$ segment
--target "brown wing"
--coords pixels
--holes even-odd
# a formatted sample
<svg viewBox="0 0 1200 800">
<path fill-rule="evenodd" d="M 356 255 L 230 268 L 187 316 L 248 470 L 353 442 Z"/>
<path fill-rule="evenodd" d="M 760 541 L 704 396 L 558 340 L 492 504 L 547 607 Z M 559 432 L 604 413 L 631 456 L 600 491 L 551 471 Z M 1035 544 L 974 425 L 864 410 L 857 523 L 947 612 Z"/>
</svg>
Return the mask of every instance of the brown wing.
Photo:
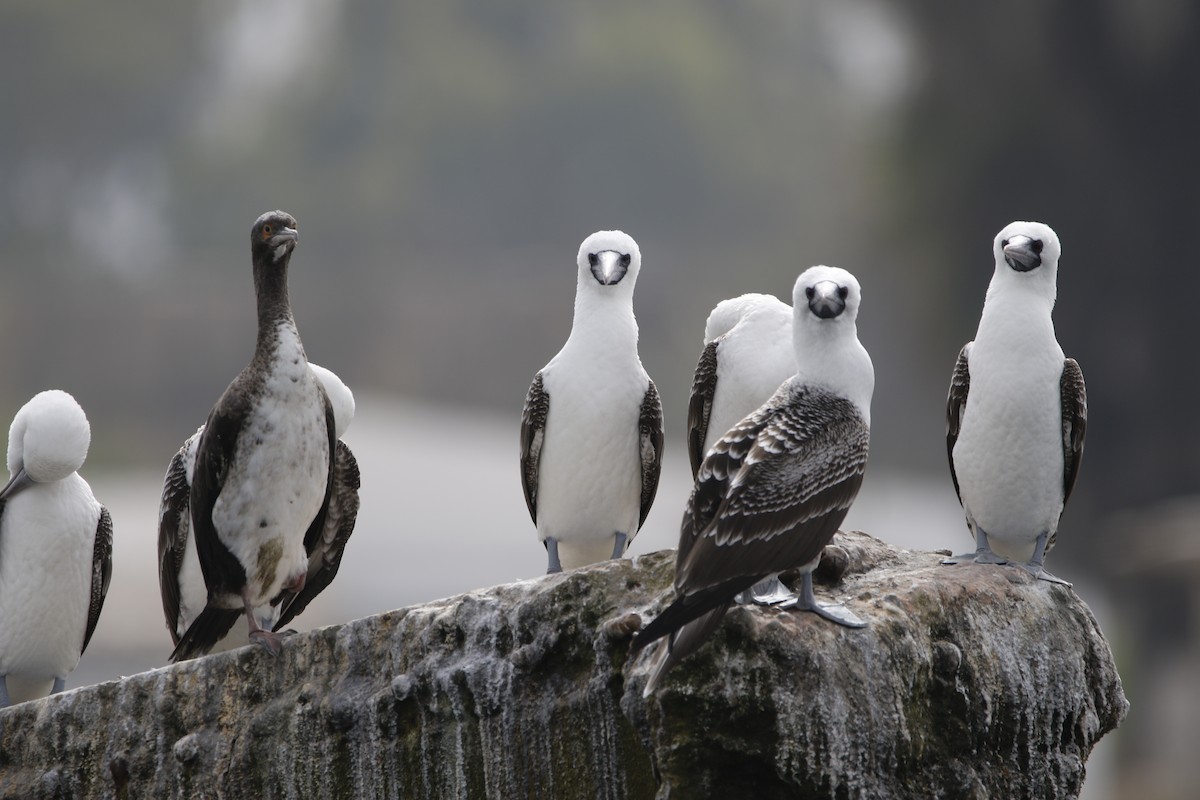
<svg viewBox="0 0 1200 800">
<path fill-rule="evenodd" d="M 955 470 L 953 452 L 960 430 L 966 406 L 970 381 L 968 357 L 972 342 L 962 348 L 955 364 L 947 400 L 947 453 L 950 471 L 955 490 L 961 505 L 961 494 Z"/>
<path fill-rule="evenodd" d="M 1078 475 L 1083 453 L 1087 416 L 1087 405 L 1084 379 L 1078 363 L 1074 359 L 1066 358 L 1060 381 L 1064 456 L 1064 506 L 1071 495 Z"/>
<path fill-rule="evenodd" d="M 646 519 L 656 495 L 661 473 L 664 444 L 664 431 L 662 405 L 655 384 L 650 379 L 639 414 L 639 448 L 641 471 L 641 483 L 639 529 Z"/>
<path fill-rule="evenodd" d="M 688 410 L 687 431 L 688 453 L 694 479 L 705 456 L 704 443 L 707 437 L 713 401 L 717 384 L 717 352 L 720 340 L 719 338 L 707 344 L 697 364 L 693 379 Z"/>
<path fill-rule="evenodd" d="M 305 609 L 308 604 L 332 582 L 337 573 L 348 541 L 353 533 L 359 508 L 360 471 L 356 460 L 348 446 L 337 439 L 333 464 L 332 483 L 321 531 L 309 549 L 308 570 L 304 588 L 297 595 L 283 594 L 281 616 L 273 627 L 277 632 Z"/>
<path fill-rule="evenodd" d="M 529 512 L 534 523 L 537 523 L 537 498 L 540 458 L 550 403 L 549 394 L 544 391 L 542 375 L 540 371 L 535 377 L 528 393 L 522 413 L 520 439 L 520 460 L 522 487 Z"/>
<path fill-rule="evenodd" d="M 683 520 L 675 583 L 678 599 L 641 632 L 633 644 L 635 651 L 729 601 L 736 594 L 771 573 L 800 566 L 815 560 L 842 522 L 861 484 L 867 456 L 869 428 L 851 402 L 815 389 L 802 387 L 791 390 L 778 404 L 765 406 L 744 420 L 719 441 L 702 464 Z"/>
<path fill-rule="evenodd" d="M 94 542 L 91 585 L 88 618 L 82 645 L 81 652 L 85 651 L 96 628 L 111 580 L 112 572 L 112 558 L 113 532 L 111 516 L 106 508 L 101 506 L 97 529 Z"/>
<path fill-rule="evenodd" d="M 190 488 L 186 474 L 186 445 L 171 460 L 165 477 L 160 512 L 158 539 L 158 573 L 161 597 L 166 624 L 174 644 L 178 644 L 179 635 L 178 630 L 181 591 L 179 577 L 190 534 L 190 508 L 189 504 Z"/>
</svg>

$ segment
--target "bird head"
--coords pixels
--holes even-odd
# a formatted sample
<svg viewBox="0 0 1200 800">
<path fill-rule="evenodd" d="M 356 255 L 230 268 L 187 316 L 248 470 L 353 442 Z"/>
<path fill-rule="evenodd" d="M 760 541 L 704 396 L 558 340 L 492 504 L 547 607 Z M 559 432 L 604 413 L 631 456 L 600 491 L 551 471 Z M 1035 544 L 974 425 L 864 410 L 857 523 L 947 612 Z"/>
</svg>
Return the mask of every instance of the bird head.
<svg viewBox="0 0 1200 800">
<path fill-rule="evenodd" d="M 13 479 L 3 492 L 5 497 L 31 482 L 45 483 L 60 480 L 77 471 L 85 461 L 90 444 L 90 426 L 83 410 L 71 395 L 61 390 L 47 390 L 35 395 L 17 413 L 10 428 L 7 461 Z"/>
<path fill-rule="evenodd" d="M 1056 267 L 1060 252 L 1060 245 L 1057 235 L 1049 226 L 1036 222 L 1017 221 L 1009 224 L 996 235 L 994 242 L 994 253 L 997 269 L 1005 267 L 1018 273 L 1028 273 L 1036 271 L 1045 266 Z"/>
<path fill-rule="evenodd" d="M 825 266 L 814 266 L 800 275 L 794 287 L 793 302 L 796 323 L 809 325 L 830 322 L 843 322 L 853 325 L 856 319 L 861 296 L 861 290 L 858 282 L 852 274 L 843 269 Z"/>
<path fill-rule="evenodd" d="M 259 216 L 252 228 L 252 254 L 255 261 L 270 264 L 278 262 L 291 254 L 298 241 L 298 226 L 294 217 L 282 211 L 272 211 Z"/>
<path fill-rule="evenodd" d="M 641 255 L 637 243 L 622 231 L 597 231 L 585 239 L 580 248 L 577 259 L 580 286 L 588 285 L 605 291 L 614 287 L 621 287 L 630 294 L 640 268 Z"/>
</svg>

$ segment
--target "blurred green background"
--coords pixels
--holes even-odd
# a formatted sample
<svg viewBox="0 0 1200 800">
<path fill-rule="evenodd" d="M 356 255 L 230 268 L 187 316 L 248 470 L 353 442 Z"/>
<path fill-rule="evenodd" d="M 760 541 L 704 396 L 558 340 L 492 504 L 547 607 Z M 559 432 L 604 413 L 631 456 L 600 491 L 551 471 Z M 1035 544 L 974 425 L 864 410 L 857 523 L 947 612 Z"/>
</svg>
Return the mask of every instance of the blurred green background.
<svg viewBox="0 0 1200 800">
<path fill-rule="evenodd" d="M 291 272 L 293 306 L 311 359 L 334 369 L 358 394 L 360 416 L 347 441 L 379 456 L 364 472 L 364 515 L 333 593 L 353 594 L 354 552 L 384 541 L 414 570 L 447 575 L 445 594 L 481 584 L 430 541 L 477 534 L 520 560 L 503 578 L 536 575 L 545 563 L 521 501 L 516 462 L 517 420 L 528 382 L 569 333 L 578 243 L 595 229 L 620 228 L 637 238 L 645 258 L 636 296 L 643 362 L 663 394 L 670 447 L 681 457 L 688 389 L 708 310 L 720 299 L 753 290 L 788 298 L 795 275 L 816 262 L 850 268 L 865 288 L 859 332 L 877 367 L 871 473 L 860 501 L 914 529 L 937 528 L 925 546 L 968 545 L 945 465 L 944 400 L 955 355 L 973 334 L 992 267 L 991 237 L 1014 218 L 1047 221 L 1063 240 L 1056 324 L 1060 342 L 1086 373 L 1090 416 L 1084 468 L 1050 563 L 1099 613 L 1116 651 L 1133 708 L 1087 791 L 1094 797 L 1188 798 L 1200 780 L 1200 498 L 1200 443 L 1196 242 L 1200 221 L 1200 7 L 1186 0 L 1136 2 L 799 0 L 793 3 L 646 2 L 210 2 L 183 9 L 127 0 L 98 4 L 11 1 L 0 8 L 0 418 L 45 387 L 72 391 L 92 419 L 93 449 L 83 472 L 113 511 L 118 541 L 117 579 L 153 567 L 157 483 L 167 462 L 252 352 L 254 327 L 247 232 L 260 212 L 281 207 L 300 220 L 301 240 Z M 168 646 L 152 575 L 118 590 L 71 686 L 120 674 L 118 621 L 157 642 L 138 669 L 163 663 Z M 671 546 L 687 484 L 681 458 L 668 465 L 681 473 L 658 499 L 655 544 Z M 364 613 L 431 597 L 382 576 L 382 594 L 344 613 Z M 423 479 L 452 488 L 444 507 L 431 509 Z M 476 505 L 482 523 L 466 523 L 454 503 Z M 124 517 L 101 490 L 130 496 Z M 886 521 L 867 531 L 892 539 Z M 499 499 L 474 502 L 484 485 Z"/>
</svg>

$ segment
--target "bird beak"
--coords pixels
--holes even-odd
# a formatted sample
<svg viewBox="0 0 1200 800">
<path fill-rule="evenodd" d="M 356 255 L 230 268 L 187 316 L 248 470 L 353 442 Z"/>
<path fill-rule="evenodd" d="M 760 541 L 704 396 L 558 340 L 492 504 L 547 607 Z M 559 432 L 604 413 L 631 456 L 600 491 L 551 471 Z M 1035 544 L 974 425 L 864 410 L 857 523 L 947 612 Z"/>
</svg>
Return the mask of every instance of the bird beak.
<svg viewBox="0 0 1200 800">
<path fill-rule="evenodd" d="M 272 236 L 267 244 L 274 249 L 274 258 L 277 262 L 284 255 L 291 252 L 298 241 L 298 232 L 295 228 L 284 227 Z"/>
<path fill-rule="evenodd" d="M 632 258 L 628 255 L 609 250 L 598 253 L 589 254 L 589 262 L 593 276 L 601 285 L 614 285 L 620 282 L 627 272 Z"/>
<path fill-rule="evenodd" d="M 269 242 L 270 247 L 278 247 L 287 244 L 294 246 L 298 240 L 298 232 L 295 228 L 284 227 L 272 236 Z"/>
<path fill-rule="evenodd" d="M 1041 265 L 1041 255 L 1032 249 L 1032 239 L 1022 235 L 1018 235 L 1011 238 L 1003 248 L 1006 262 L 1011 268 L 1019 272 L 1027 272 Z"/>
<path fill-rule="evenodd" d="M 8 483 L 0 492 L 0 503 L 8 499 L 34 483 L 33 479 L 28 475 L 23 464 L 13 476 Z"/>
<path fill-rule="evenodd" d="M 812 312 L 821 319 L 831 319 L 840 315 L 845 309 L 845 292 L 835 281 L 820 281 L 811 287 L 808 304 Z"/>
</svg>

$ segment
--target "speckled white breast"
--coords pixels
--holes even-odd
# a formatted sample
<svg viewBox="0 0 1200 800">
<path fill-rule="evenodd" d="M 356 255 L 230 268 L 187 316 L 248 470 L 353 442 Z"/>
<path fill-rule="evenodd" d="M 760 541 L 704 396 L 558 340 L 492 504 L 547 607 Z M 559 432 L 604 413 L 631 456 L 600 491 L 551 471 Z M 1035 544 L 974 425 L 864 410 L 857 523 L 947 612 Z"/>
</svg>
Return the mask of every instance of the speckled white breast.
<svg viewBox="0 0 1200 800">
<path fill-rule="evenodd" d="M 329 445 L 323 393 L 309 367 L 295 328 L 287 323 L 280 325 L 280 341 L 260 399 L 254 405 L 239 438 L 236 457 L 213 509 L 213 522 L 223 542 L 246 568 L 251 604 L 260 605 L 276 595 L 289 578 L 307 570 L 307 559 L 303 542 L 305 532 L 321 508 L 325 494 L 329 461 Z"/>
</svg>

